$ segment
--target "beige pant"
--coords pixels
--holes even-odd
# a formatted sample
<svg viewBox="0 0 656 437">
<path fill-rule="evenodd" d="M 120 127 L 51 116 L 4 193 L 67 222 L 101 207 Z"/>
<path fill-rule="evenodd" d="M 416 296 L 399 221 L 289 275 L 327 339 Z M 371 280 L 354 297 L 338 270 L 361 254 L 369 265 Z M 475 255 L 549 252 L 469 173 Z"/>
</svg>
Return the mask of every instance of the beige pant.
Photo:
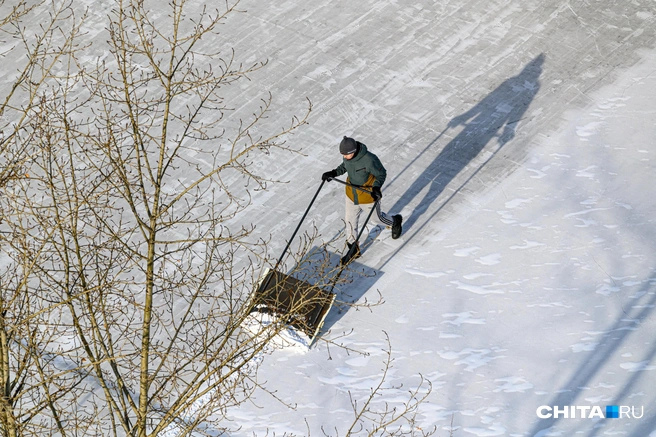
<svg viewBox="0 0 656 437">
<path fill-rule="evenodd" d="M 387 226 L 392 226 L 393 222 L 392 218 L 381 209 L 380 200 L 378 203 L 374 203 L 355 205 L 351 199 L 345 196 L 345 212 L 346 234 L 346 238 L 347 242 L 352 243 L 356 240 L 358 232 L 358 225 L 361 214 L 364 212 L 365 219 L 369 214 L 373 206 L 376 205 L 376 214 L 379 222 Z"/>
</svg>

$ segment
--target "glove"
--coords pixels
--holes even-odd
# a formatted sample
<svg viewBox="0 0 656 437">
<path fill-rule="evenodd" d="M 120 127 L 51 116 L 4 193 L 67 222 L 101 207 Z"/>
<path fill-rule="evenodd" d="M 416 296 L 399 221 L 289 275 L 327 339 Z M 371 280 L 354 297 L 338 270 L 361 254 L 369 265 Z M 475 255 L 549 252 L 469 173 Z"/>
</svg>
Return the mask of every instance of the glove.
<svg viewBox="0 0 656 437">
<path fill-rule="evenodd" d="M 330 181 L 330 179 L 337 177 L 337 173 L 335 170 L 331 170 L 322 174 L 322 181 Z"/>
<path fill-rule="evenodd" d="M 377 186 L 374 186 L 372 190 L 372 196 L 375 202 L 381 199 L 382 197 L 381 188 Z"/>
</svg>

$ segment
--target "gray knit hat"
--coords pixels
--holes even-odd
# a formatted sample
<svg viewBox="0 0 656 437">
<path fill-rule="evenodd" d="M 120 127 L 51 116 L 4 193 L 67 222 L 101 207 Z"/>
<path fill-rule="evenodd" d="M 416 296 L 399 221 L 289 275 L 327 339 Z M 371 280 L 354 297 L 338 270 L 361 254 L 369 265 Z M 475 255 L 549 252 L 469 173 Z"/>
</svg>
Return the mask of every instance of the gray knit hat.
<svg viewBox="0 0 656 437">
<path fill-rule="evenodd" d="M 356 152 L 357 150 L 357 145 L 356 141 L 352 138 L 351 138 L 344 136 L 340 144 L 339 149 L 341 154 L 344 155 L 348 155 Z"/>
</svg>

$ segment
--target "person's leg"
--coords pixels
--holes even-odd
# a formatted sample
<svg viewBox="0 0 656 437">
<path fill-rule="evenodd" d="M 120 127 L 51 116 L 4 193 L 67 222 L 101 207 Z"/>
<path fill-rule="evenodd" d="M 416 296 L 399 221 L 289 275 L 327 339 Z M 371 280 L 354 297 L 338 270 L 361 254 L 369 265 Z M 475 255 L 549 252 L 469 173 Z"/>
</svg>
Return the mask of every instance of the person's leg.
<svg viewBox="0 0 656 437">
<path fill-rule="evenodd" d="M 346 236 L 346 241 L 351 244 L 355 241 L 357 236 L 358 228 L 359 217 L 362 211 L 360 205 L 356 205 L 345 195 L 345 214 Z"/>
<path fill-rule="evenodd" d="M 399 238 L 402 232 L 402 216 L 399 214 L 392 216 L 390 216 L 382 210 L 381 204 L 380 200 L 376 205 L 376 211 L 377 217 L 379 222 L 386 226 L 390 226 L 392 229 L 392 238 L 395 239 Z M 369 204 L 363 207 L 365 213 L 368 214 L 374 204 Z"/>
<path fill-rule="evenodd" d="M 392 226 L 393 224 L 393 218 L 383 211 L 382 210 L 381 203 L 380 201 L 376 203 L 376 211 L 378 219 L 381 223 L 387 226 Z"/>
<path fill-rule="evenodd" d="M 375 214 L 372 214 L 368 223 L 369 224 L 376 221 L 380 222 L 384 226 L 391 227 L 393 224 L 393 217 L 390 217 L 387 213 L 383 212 L 379 201 L 376 205 L 376 209 Z M 373 203 L 368 203 L 359 205 L 361 212 L 362 217 L 369 217 L 371 211 L 375 204 Z M 350 242 L 354 241 L 357 236 L 357 231 L 352 239 L 348 241 Z"/>
</svg>

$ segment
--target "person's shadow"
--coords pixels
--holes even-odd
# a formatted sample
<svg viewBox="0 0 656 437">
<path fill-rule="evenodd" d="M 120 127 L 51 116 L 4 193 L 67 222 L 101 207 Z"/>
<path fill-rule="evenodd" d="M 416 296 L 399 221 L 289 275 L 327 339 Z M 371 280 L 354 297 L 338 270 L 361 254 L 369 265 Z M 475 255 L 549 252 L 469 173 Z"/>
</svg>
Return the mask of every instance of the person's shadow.
<svg viewBox="0 0 656 437">
<path fill-rule="evenodd" d="M 533 60 L 517 75 L 505 81 L 475 106 L 466 112 L 453 118 L 448 124 L 448 129 L 463 125 L 463 130 L 449 142 L 434 160 L 414 180 L 412 184 L 400 198 L 389 210 L 393 212 L 400 211 L 407 206 L 428 186 L 428 191 L 414 209 L 409 217 L 404 217 L 404 232 L 411 228 L 450 183 L 483 149 L 493 138 L 498 137 L 498 146 L 493 154 L 497 153 L 502 147 L 514 137 L 516 127 L 541 86 L 539 80 L 545 58 L 545 54 L 541 54 Z M 424 151 L 437 142 L 437 137 Z M 479 166 L 485 166 L 489 159 Z M 399 179 L 400 173 L 394 180 Z"/>
</svg>

